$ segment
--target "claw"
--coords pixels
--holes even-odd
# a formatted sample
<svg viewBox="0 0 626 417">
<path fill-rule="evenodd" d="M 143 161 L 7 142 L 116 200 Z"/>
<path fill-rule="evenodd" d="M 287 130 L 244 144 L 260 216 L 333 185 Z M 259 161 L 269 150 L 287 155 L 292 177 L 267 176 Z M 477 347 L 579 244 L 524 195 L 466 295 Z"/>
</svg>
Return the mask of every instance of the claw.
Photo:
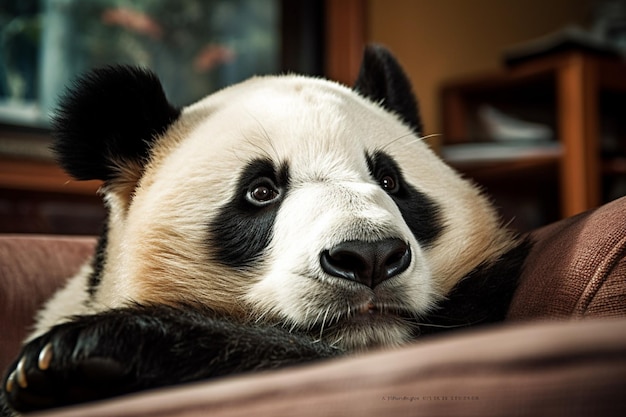
<svg viewBox="0 0 626 417">
<path fill-rule="evenodd" d="M 26 376 L 25 366 L 25 362 L 26 358 L 22 357 L 18 363 L 16 370 L 15 369 L 17 382 L 20 387 L 24 389 L 28 387 L 28 382 Z"/>
<path fill-rule="evenodd" d="M 44 346 L 39 355 L 38 360 L 38 366 L 40 370 L 44 371 L 48 369 L 50 365 L 53 355 L 52 345 L 53 344 L 49 343 Z"/>
<path fill-rule="evenodd" d="M 16 370 L 13 370 L 8 377 L 5 386 L 5 390 L 7 393 L 11 393 L 14 387 L 16 375 Z"/>
</svg>

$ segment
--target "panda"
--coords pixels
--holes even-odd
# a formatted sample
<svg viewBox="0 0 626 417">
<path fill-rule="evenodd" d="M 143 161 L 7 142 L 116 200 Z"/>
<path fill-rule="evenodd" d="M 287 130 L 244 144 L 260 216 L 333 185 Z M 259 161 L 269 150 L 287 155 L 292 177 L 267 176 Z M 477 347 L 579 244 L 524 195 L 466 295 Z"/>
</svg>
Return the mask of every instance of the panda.
<svg viewBox="0 0 626 417">
<path fill-rule="evenodd" d="M 55 150 L 61 165 L 77 180 L 99 179 L 108 217 L 94 256 L 40 311 L 34 330 L 3 380 L 4 398 L 11 412 L 25 412 L 105 398 L 151 388 L 253 371 L 272 369 L 376 349 L 396 347 L 438 332 L 503 320 L 531 243 L 506 228 L 483 192 L 443 163 L 424 141 L 418 109 L 408 78 L 391 52 L 379 45 L 366 47 L 357 81 L 351 88 L 326 80 L 296 75 L 260 76 L 226 88 L 180 110 L 168 102 L 157 76 L 144 69 L 119 65 L 96 70 L 80 78 L 64 96 L 54 118 Z"/>
</svg>

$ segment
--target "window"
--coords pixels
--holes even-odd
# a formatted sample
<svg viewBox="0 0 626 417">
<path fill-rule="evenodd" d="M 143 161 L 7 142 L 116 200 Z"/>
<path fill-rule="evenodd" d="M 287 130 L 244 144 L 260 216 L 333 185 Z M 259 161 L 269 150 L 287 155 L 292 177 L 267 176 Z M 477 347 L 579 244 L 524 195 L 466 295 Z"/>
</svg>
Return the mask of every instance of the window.
<svg viewBox="0 0 626 417">
<path fill-rule="evenodd" d="M 286 69 L 318 74 L 322 64 L 311 57 L 319 57 L 320 33 L 318 26 L 302 34 L 302 29 L 316 19 L 305 9 L 312 8 L 321 16 L 321 1 L 236 0 L 4 0 L 0 6 L 0 124 L 45 128 L 59 96 L 73 78 L 89 69 L 115 63 L 139 65 L 152 69 L 161 79 L 169 99 L 176 105 L 187 105 L 222 87 L 242 80 L 256 74 L 276 73 Z M 285 68 L 285 62 L 306 61 L 305 67 Z M 303 45 L 310 52 L 304 60 L 294 55 L 301 55 Z M 284 33 L 287 27 L 291 33 Z"/>
</svg>

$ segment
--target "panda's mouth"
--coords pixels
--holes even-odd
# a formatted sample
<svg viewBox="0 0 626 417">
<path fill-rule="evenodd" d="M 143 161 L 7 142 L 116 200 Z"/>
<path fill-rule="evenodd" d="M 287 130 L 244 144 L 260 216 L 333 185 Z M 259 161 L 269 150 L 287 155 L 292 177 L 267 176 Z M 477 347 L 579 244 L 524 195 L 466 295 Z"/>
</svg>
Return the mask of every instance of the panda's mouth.
<svg viewBox="0 0 626 417">
<path fill-rule="evenodd" d="M 367 313 L 372 314 L 380 311 L 376 305 L 372 302 L 371 302 L 364 304 L 362 307 L 357 310 L 359 314 L 365 314 Z"/>
<path fill-rule="evenodd" d="M 390 307 L 383 305 L 379 305 L 373 302 L 368 302 L 355 309 L 354 314 L 348 314 L 344 321 L 361 321 L 378 320 L 387 318 L 388 319 L 401 319 L 406 318 L 411 315 L 406 310 L 395 307 Z"/>
<path fill-rule="evenodd" d="M 324 340 L 343 349 L 350 351 L 357 351 L 376 346 L 397 346 L 407 341 L 412 334 L 416 325 L 416 315 L 405 307 L 373 301 L 368 301 L 350 308 L 349 311 L 335 312 L 330 311 L 327 316 L 316 321 L 312 326 L 308 326 L 307 333 L 316 339 Z"/>
<path fill-rule="evenodd" d="M 332 319 L 323 319 L 316 324 L 314 328 L 321 331 L 334 329 L 338 329 L 346 327 L 361 326 L 361 325 L 371 327 L 378 325 L 383 325 L 396 324 L 401 322 L 405 324 L 412 319 L 415 315 L 408 310 L 399 306 L 393 306 L 369 301 L 348 310 L 334 315 Z"/>
</svg>

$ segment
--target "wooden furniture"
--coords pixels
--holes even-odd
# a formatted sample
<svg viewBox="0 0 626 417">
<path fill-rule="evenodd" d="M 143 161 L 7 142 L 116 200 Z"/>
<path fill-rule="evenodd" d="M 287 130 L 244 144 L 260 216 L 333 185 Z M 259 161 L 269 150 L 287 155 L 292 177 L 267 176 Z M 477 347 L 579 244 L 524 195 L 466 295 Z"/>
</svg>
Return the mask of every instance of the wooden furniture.
<svg viewBox="0 0 626 417">
<path fill-rule="evenodd" d="M 459 170 L 477 179 L 478 183 L 489 182 L 489 176 L 511 174 L 507 185 L 512 188 L 526 180 L 515 173 L 521 171 L 526 175 L 540 169 L 547 171 L 554 170 L 556 174 L 559 194 L 560 217 L 567 217 L 600 205 L 605 199 L 602 194 L 602 174 L 626 174 L 623 157 L 605 161 L 601 161 L 601 122 L 604 117 L 614 116 L 610 123 L 622 123 L 622 133 L 626 120 L 623 111 L 626 107 L 626 63 L 620 59 L 574 50 L 570 50 L 525 61 L 498 73 L 449 82 L 444 86 L 442 95 L 444 144 L 455 144 L 472 141 L 476 132 L 475 108 L 482 103 L 489 103 L 523 117 L 529 116 L 552 127 L 561 146 L 560 153 L 538 153 L 531 157 L 476 163 L 458 161 L 453 163 Z M 616 106 L 621 106 L 623 116 L 617 115 Z M 620 142 L 626 142 L 626 136 L 620 136 Z"/>
<path fill-rule="evenodd" d="M 77 181 L 73 179 L 66 173 L 53 161 L 42 161 L 22 159 L 13 159 L 0 156 L 0 188 L 26 191 L 55 193 L 72 195 L 95 196 L 98 189 L 101 183 L 100 181 Z"/>
<path fill-rule="evenodd" d="M 105 213 L 101 198 L 96 194 L 100 185 L 100 181 L 76 181 L 71 178 L 52 160 L 19 158 L 0 155 L 0 232 L 11 233 L 50 233 L 73 234 L 99 234 Z"/>
<path fill-rule="evenodd" d="M 98 234 L 101 230 L 105 212 L 101 198 L 96 193 L 101 184 L 99 181 L 75 181 L 57 165 L 50 149 L 51 139 L 49 133 L 42 129 L 30 129 L 0 124 L 0 232 L 11 233 Z"/>
<path fill-rule="evenodd" d="M 357 78 L 366 41 L 367 3 L 361 0 L 325 0 L 326 26 L 326 38 L 325 47 L 326 51 L 325 68 L 325 74 L 328 78 L 351 86 Z"/>
</svg>

